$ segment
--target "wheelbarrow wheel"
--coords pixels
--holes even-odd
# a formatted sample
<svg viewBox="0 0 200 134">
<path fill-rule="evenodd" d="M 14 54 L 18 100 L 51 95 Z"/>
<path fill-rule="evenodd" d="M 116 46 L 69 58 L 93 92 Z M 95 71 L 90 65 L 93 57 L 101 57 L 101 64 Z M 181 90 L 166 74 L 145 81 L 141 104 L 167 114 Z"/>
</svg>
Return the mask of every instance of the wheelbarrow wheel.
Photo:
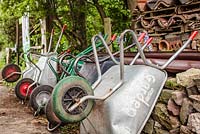
<svg viewBox="0 0 200 134">
<path fill-rule="evenodd" d="M 54 131 L 60 126 L 62 122 L 60 120 L 55 114 L 53 111 L 52 107 L 52 103 L 51 98 L 50 98 L 45 106 L 44 112 L 45 110 L 46 117 L 48 121 L 48 123 L 47 128 L 49 132 L 50 130 L 50 132 Z"/>
<path fill-rule="evenodd" d="M 53 87 L 52 87 L 48 85 L 42 85 L 37 87 L 31 92 L 30 99 L 30 104 L 32 108 L 36 111 L 41 107 L 41 113 L 44 113 L 44 107 L 47 103 L 50 97 L 53 90 Z"/>
<path fill-rule="evenodd" d="M 28 78 L 24 78 L 20 80 L 15 87 L 15 93 L 17 97 L 21 100 L 25 100 L 24 99 L 29 97 L 31 93 L 36 86 L 37 85 L 33 85 L 32 88 L 31 86 L 28 93 L 27 95 L 28 88 L 30 85 L 34 83 L 34 81 L 32 79 Z"/>
<path fill-rule="evenodd" d="M 19 80 L 19 79 L 21 75 L 21 70 L 19 66 L 15 64 L 9 64 L 5 66 L 2 70 L 2 77 L 5 81 L 10 83 L 15 82 L 18 80 Z M 12 74 L 13 72 L 13 76 Z"/>
<path fill-rule="evenodd" d="M 68 109 L 71 106 L 75 103 L 79 101 L 80 99 L 81 98 L 88 95 L 93 95 L 93 91 L 91 87 L 86 80 L 80 77 L 76 76 L 69 76 L 59 82 L 55 87 L 52 93 L 52 100 L 53 110 L 57 116 L 62 122 L 67 123 L 71 123 L 78 122 L 84 119 L 88 116 L 91 111 L 93 107 L 94 101 L 92 100 L 87 100 L 81 104 L 74 110 L 70 112 Z"/>
</svg>

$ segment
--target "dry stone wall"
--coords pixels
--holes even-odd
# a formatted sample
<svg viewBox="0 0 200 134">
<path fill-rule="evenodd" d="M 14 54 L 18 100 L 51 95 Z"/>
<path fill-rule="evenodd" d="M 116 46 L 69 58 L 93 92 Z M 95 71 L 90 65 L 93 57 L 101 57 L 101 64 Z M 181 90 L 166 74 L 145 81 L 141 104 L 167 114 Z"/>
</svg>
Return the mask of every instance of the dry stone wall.
<svg viewBox="0 0 200 134">
<path fill-rule="evenodd" d="M 146 125 L 143 130 L 142 134 L 200 134 L 200 69 L 195 69 L 193 68 L 186 71 L 187 72 L 180 73 L 176 75 L 176 78 L 169 78 L 165 85 L 165 87 L 162 91 L 162 92 L 154 109 Z"/>
</svg>

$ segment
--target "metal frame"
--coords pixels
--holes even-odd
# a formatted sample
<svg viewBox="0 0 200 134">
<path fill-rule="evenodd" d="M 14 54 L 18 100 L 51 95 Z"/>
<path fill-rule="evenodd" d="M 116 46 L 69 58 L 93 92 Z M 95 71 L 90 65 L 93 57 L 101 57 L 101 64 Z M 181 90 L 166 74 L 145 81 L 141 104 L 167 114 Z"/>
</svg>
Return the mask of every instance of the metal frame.
<svg viewBox="0 0 200 134">
<path fill-rule="evenodd" d="M 162 70 L 166 68 L 177 56 L 177 55 L 183 51 L 186 47 L 194 38 L 197 34 L 199 32 L 195 31 L 193 32 L 185 44 L 175 53 L 174 54 L 166 63 L 161 66 L 153 64 L 148 61 L 145 56 L 142 48 L 141 45 L 137 39 L 137 37 L 133 30 L 128 29 L 123 32 L 120 37 L 120 63 L 117 61 L 116 61 L 109 48 L 106 44 L 105 40 L 99 35 L 94 36 L 91 41 L 92 41 L 93 51 L 96 65 L 98 74 L 98 78 L 96 82 L 92 85 L 92 87 L 95 91 L 95 89 L 99 84 L 102 80 L 102 75 L 101 73 L 99 61 L 95 44 L 95 38 L 99 38 L 102 42 L 108 53 L 111 58 L 115 63 L 120 65 L 120 80 L 118 84 L 112 89 L 109 90 L 111 91 L 103 96 L 90 96 L 92 95 L 85 96 L 80 99 L 78 103 L 76 103 L 69 108 L 70 113 L 72 111 L 80 105 L 80 104 L 89 99 L 98 100 L 104 100 L 106 99 L 114 93 L 124 82 L 124 44 L 124 40 L 123 40 L 126 34 L 129 33 L 131 34 L 133 39 L 136 43 L 137 49 L 138 47 L 138 52 L 142 59 L 145 64 L 145 65 L 153 67 L 157 69 Z M 135 58 L 132 63 L 133 64 L 136 59 L 137 58 Z"/>
</svg>

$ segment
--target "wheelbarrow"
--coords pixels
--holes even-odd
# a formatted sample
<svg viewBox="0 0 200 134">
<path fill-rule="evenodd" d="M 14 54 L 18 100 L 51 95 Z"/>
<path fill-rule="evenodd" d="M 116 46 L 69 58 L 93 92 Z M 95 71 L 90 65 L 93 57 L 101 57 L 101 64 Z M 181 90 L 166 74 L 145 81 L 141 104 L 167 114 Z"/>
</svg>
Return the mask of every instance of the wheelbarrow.
<svg viewBox="0 0 200 134">
<path fill-rule="evenodd" d="M 47 66 L 47 62 L 50 57 L 54 57 L 55 58 L 57 57 L 57 53 L 56 52 L 63 34 L 64 30 L 66 29 L 66 25 L 63 25 L 59 38 L 57 42 L 55 52 L 50 52 L 50 49 L 54 30 L 52 29 L 49 47 L 48 50 L 49 51 L 45 54 L 36 54 L 29 50 L 26 55 L 26 58 L 29 62 L 29 67 L 26 72 L 25 70 L 24 77 L 20 80 L 18 81 L 15 87 L 15 93 L 18 98 L 23 101 L 27 99 L 30 95 L 34 88 L 36 88 L 38 84 L 46 84 L 55 85 L 57 81 L 53 73 L 51 73 L 51 71 L 49 67 Z M 39 59 L 37 63 L 35 64 L 31 58 L 31 55 L 35 55 L 35 56 L 39 57 Z M 56 69 L 57 67 L 57 63 L 54 63 L 53 67 Z M 31 76 L 28 76 L 29 75 Z"/>
<path fill-rule="evenodd" d="M 63 72 L 59 80 L 61 80 L 66 77 L 66 75 L 67 73 L 67 76 L 74 75 L 76 75 L 76 73 L 74 69 L 74 64 L 79 65 L 80 67 L 79 63 L 81 62 L 75 62 L 78 57 L 80 58 L 81 57 L 84 55 L 92 55 L 92 46 L 89 47 L 80 53 L 76 56 L 70 55 L 72 54 L 67 54 L 63 55 L 60 59 L 60 63 L 65 63 L 63 62 L 65 58 L 69 58 L 68 61 L 68 65 L 69 66 L 65 67 L 61 65 Z M 50 131 L 54 131 L 56 129 L 60 126 L 62 122 L 56 117 L 52 110 L 52 105 L 49 103 L 47 103 L 45 107 L 45 113 L 48 121 L 48 125 L 47 129 Z M 116 35 L 115 33 L 111 39 L 109 44 L 113 44 L 111 43 L 116 39 Z M 102 43 L 100 42 L 101 43 L 97 43 L 96 46 L 100 51 L 101 49 Z M 88 67 L 88 66 L 81 64 L 81 71 L 82 70 L 84 69 L 82 68 Z M 106 36 L 108 35 L 104 36 L 104 39 L 108 37 Z M 35 92 L 35 91 L 36 90 L 32 91 Z M 41 90 L 42 92 L 42 89 Z M 43 90 L 44 92 L 44 89 Z"/>
<path fill-rule="evenodd" d="M 24 56 L 24 58 L 20 58 L 24 60 L 22 61 L 25 61 L 26 65 L 26 69 L 22 72 L 19 66 L 20 65 L 18 65 L 14 63 L 9 64 L 5 66 L 2 70 L 2 75 L 3 81 L 5 81 L 9 83 L 11 83 L 15 82 L 19 80 L 22 74 L 22 78 L 30 78 L 34 77 L 34 71 L 35 69 L 30 62 L 27 57 L 28 51 L 26 50 L 20 57 Z M 54 30 L 52 29 L 50 40 L 49 49 L 50 50 L 51 45 L 52 41 L 52 37 L 53 37 Z M 29 50 L 30 52 L 31 47 Z"/>
<path fill-rule="evenodd" d="M 92 47 L 90 47 L 88 48 L 76 56 L 74 56 L 67 51 L 68 52 L 63 53 L 57 58 L 51 54 L 53 54 L 54 53 L 43 55 L 40 54 L 40 57 L 44 59 L 44 60 L 40 62 L 40 60 L 36 65 L 33 63 L 35 67 L 39 70 L 39 73 L 36 78 L 37 78 L 33 84 L 39 83 L 39 85 L 33 90 L 30 91 L 30 99 L 29 101 L 32 108 L 36 111 L 34 115 L 36 115 L 39 113 L 43 113 L 44 109 L 44 107 L 49 99 L 54 86 L 55 86 L 57 82 L 61 80 L 67 76 L 75 74 L 73 72 L 73 65 L 76 57 L 86 54 L 91 53 L 92 51 Z M 59 65 L 62 69 L 63 72 L 60 75 L 57 70 L 57 65 Z M 64 60 L 67 56 L 69 62 L 65 63 Z M 98 43 L 96 47 L 100 47 L 102 43 Z M 116 36 L 111 39 L 111 43 L 114 39 L 115 40 Z M 107 35 L 105 35 L 104 38 L 107 38 Z M 31 86 L 28 88 L 32 89 Z M 49 80 L 47 79 L 51 79 L 51 81 Z M 51 77 L 49 76 L 52 75 Z"/>
<path fill-rule="evenodd" d="M 81 68 L 81 70 L 77 69 L 77 66 L 81 59 L 82 62 L 82 58 L 86 58 L 84 57 L 91 59 L 92 56 L 92 54 L 88 54 L 90 55 L 83 55 L 75 59 L 77 60 L 74 63 L 74 67 L 75 75 L 78 75 L 85 78 L 91 85 L 95 79 L 96 80 L 97 77 L 95 77 L 97 74 L 95 64 L 92 60 L 88 61 L 84 61 L 84 63 Z M 59 127 L 61 125 L 62 121 L 60 121 L 52 110 L 52 106 L 51 101 L 50 99 L 45 108 L 47 118 L 49 122 L 48 121 L 48 125 L 47 129 L 50 131 L 53 131 Z M 107 56 L 101 59 L 101 62 L 104 62 L 101 64 L 101 68 L 102 72 L 103 73 L 116 63 L 111 62 L 109 59 L 111 57 Z M 135 43 L 134 43 L 123 49 L 125 50 L 129 49 L 134 46 Z M 141 34 L 141 36 L 137 39 L 140 41 L 144 38 L 145 34 Z M 120 53 L 119 52 L 116 52 L 112 55 L 116 55 Z M 59 82 L 62 83 L 62 81 L 66 81 L 64 79 Z M 151 42 L 149 41 L 146 43 L 148 44 Z M 105 41 L 101 43 L 105 44 Z M 104 40 L 103 38 L 102 36 L 102 40 Z"/>
<path fill-rule="evenodd" d="M 84 55 L 77 58 L 74 64 L 74 70 L 76 75 L 84 78 L 92 85 L 97 79 L 98 76 L 96 68 L 95 62 L 92 55 L 91 54 L 89 55 Z M 116 64 L 116 63 L 111 60 L 110 61 L 110 56 L 101 56 L 101 59 L 99 60 L 101 72 L 103 74 L 111 67 Z M 138 41 L 141 42 L 144 38 L 146 34 L 147 33 L 141 33 L 139 37 L 138 36 Z M 135 43 L 133 43 L 124 48 L 124 51 L 128 50 L 134 47 L 135 45 Z M 150 39 L 146 40 L 144 46 L 146 46 L 150 44 L 152 40 L 152 38 L 148 38 Z M 83 61 L 83 67 L 80 69 L 78 69 L 78 63 L 81 61 Z M 113 53 L 113 56 L 119 55 L 120 51 L 116 51 L 118 52 Z M 118 58 L 114 58 L 117 59 L 118 61 Z"/>
<path fill-rule="evenodd" d="M 2 79 L 3 77 L 2 81 L 5 81 L 9 83 L 13 83 L 19 80 L 22 75 L 22 78 L 32 78 L 33 76 L 33 66 L 31 66 L 30 61 L 27 59 L 22 58 L 24 56 L 28 56 L 26 55 L 28 54 L 24 53 L 20 56 L 22 60 L 25 61 L 26 65 L 26 69 L 23 71 L 22 72 L 20 67 L 18 67 L 20 66 L 14 63 L 11 63 L 5 66 L 2 70 Z"/>
<path fill-rule="evenodd" d="M 91 87 L 85 79 L 75 76 L 68 77 L 64 82 L 57 84 L 52 94 L 52 104 L 53 110 L 56 115 L 62 122 L 67 123 L 79 122 L 82 121 L 81 126 L 81 133 L 104 134 L 133 134 L 141 132 L 151 113 L 162 89 L 167 79 L 167 74 L 164 69 L 174 60 L 179 53 L 181 53 L 186 46 L 191 43 L 191 42 L 197 34 L 197 31 L 193 32 L 186 43 L 162 66 L 153 64 L 148 62 L 141 48 L 140 44 L 137 40 L 135 33 L 131 30 L 126 30 L 121 34 L 120 41 L 120 62 L 119 64 L 111 67 L 105 74 L 101 75 L 98 56 L 96 51 L 94 37 L 92 40 L 93 48 L 98 75 L 98 79 Z M 145 65 L 124 65 L 123 38 L 127 33 L 131 34 L 138 48 L 138 51 Z M 114 62 L 117 62 L 109 51 L 108 47 L 105 46 L 111 57 Z"/>
</svg>

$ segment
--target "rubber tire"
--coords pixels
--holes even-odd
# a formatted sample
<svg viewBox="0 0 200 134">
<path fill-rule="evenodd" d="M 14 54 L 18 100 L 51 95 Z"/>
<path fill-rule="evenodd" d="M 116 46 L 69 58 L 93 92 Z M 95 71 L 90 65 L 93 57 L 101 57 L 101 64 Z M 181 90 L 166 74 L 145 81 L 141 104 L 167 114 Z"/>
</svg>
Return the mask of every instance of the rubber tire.
<svg viewBox="0 0 200 134">
<path fill-rule="evenodd" d="M 66 92 L 70 89 L 74 87 L 78 87 L 85 91 L 88 95 L 93 95 L 93 91 L 91 87 L 87 81 L 83 78 L 78 76 L 70 76 L 61 80 L 55 87 L 52 93 L 52 103 L 54 112 L 59 119 L 64 123 L 73 123 L 78 122 L 84 119 L 88 116 L 92 109 L 94 104 L 94 100 L 88 100 L 88 101 L 87 105 L 85 109 L 82 113 L 75 115 L 69 114 L 71 113 L 66 112 L 62 105 L 62 99 Z"/>
<path fill-rule="evenodd" d="M 2 70 L 2 78 L 5 79 L 6 82 L 10 83 L 18 81 L 21 76 L 21 74 L 15 74 L 6 79 L 5 78 L 10 75 L 10 74 L 14 72 L 18 72 L 21 73 L 21 70 L 19 66 L 15 64 L 9 64 L 5 66 Z M 14 70 L 14 71 L 8 74 L 7 75 L 7 71 L 11 68 L 15 69 Z"/>
<path fill-rule="evenodd" d="M 46 117 L 49 122 L 50 124 L 51 122 L 51 124 L 56 126 L 58 124 L 62 122 L 60 120 L 53 111 L 51 97 L 45 107 L 45 113 Z"/>
<path fill-rule="evenodd" d="M 40 93 L 44 91 L 49 93 L 50 94 L 49 99 L 51 96 L 51 94 L 53 90 L 53 87 L 52 87 L 48 85 L 43 85 L 36 87 L 32 92 L 30 96 L 30 98 L 29 102 L 32 108 L 36 111 L 38 110 L 39 106 L 39 105 L 36 100 L 36 96 Z M 42 110 L 41 108 L 41 112 L 44 113 L 44 107 Z"/>
<path fill-rule="evenodd" d="M 17 97 L 21 100 L 23 100 L 27 97 L 23 95 L 20 91 L 20 87 L 23 83 L 27 82 L 31 84 L 35 82 L 31 79 L 29 78 L 24 78 L 19 81 L 17 83 L 15 87 L 15 93 Z M 37 85 L 35 85 L 32 86 L 32 92 L 33 90 L 36 86 Z M 30 92 L 28 97 L 26 98 L 29 98 L 31 92 Z"/>
</svg>

